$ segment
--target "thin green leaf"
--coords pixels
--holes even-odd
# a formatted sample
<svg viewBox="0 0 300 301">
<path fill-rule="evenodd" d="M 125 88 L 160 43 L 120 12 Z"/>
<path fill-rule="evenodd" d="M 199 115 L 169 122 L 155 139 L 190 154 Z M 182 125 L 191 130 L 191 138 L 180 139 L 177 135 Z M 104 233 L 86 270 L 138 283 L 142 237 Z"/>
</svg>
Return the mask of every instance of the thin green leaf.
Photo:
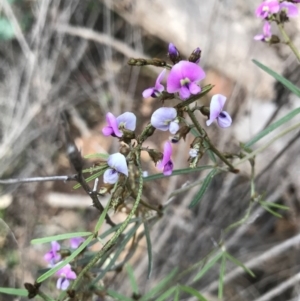
<svg viewBox="0 0 300 301">
<path fill-rule="evenodd" d="M 254 273 L 241 262 L 235 258 L 227 252 L 225 253 L 227 258 L 231 261 L 238 266 L 239 266 L 247 273 L 253 277 L 256 277 Z"/>
<path fill-rule="evenodd" d="M 25 289 L 8 288 L 0 287 L 0 293 L 11 295 L 27 297 L 28 295 L 28 291 Z"/>
<path fill-rule="evenodd" d="M 171 173 L 170 177 L 179 175 L 186 174 L 190 173 L 214 168 L 214 166 L 208 165 L 209 166 L 204 166 L 193 168 L 187 168 L 183 169 L 173 170 L 172 175 Z M 157 174 L 145 177 L 144 178 L 144 182 L 146 182 L 159 179 L 166 178 L 166 177 L 163 173 L 159 173 Z"/>
<path fill-rule="evenodd" d="M 273 123 L 263 130 L 256 135 L 249 141 L 245 144 L 246 149 L 247 148 L 251 146 L 264 137 L 276 129 L 280 126 L 287 122 L 293 118 L 300 113 L 300 108 L 297 108 L 286 115 L 277 121 Z"/>
<path fill-rule="evenodd" d="M 219 283 L 218 290 L 218 298 L 221 299 L 223 298 L 224 280 L 224 278 L 226 267 L 226 253 L 224 254 L 223 252 L 223 254 L 220 267 Z"/>
<path fill-rule="evenodd" d="M 105 169 L 101 169 L 100 171 L 85 179 L 87 183 L 88 182 L 89 182 L 101 176 L 105 171 Z M 80 185 L 79 183 L 75 185 L 74 184 L 73 189 L 77 189 L 81 187 L 81 183 Z"/>
<path fill-rule="evenodd" d="M 91 232 L 75 232 L 73 233 L 69 233 L 52 236 L 43 238 L 39 238 L 31 240 L 31 244 L 41 244 L 50 242 L 55 241 L 63 240 L 72 238 L 77 237 L 83 237 L 88 236 L 92 234 Z"/>
<path fill-rule="evenodd" d="M 191 295 L 196 297 L 198 300 L 203 301 L 207 301 L 207 299 L 202 296 L 197 290 L 193 288 L 188 286 L 180 285 L 179 288 L 183 291 Z"/>
<path fill-rule="evenodd" d="M 96 159 L 100 158 L 99 159 L 107 160 L 109 156 L 109 154 L 96 153 L 94 154 L 89 154 L 84 156 L 84 158 L 88 159 L 93 158 L 98 158 Z"/>
<path fill-rule="evenodd" d="M 116 299 L 122 301 L 134 301 L 134 300 L 126 296 L 122 295 L 119 293 L 113 290 L 109 289 L 106 290 L 107 294 Z"/>
<path fill-rule="evenodd" d="M 267 211 L 273 215 L 278 218 L 282 218 L 282 215 L 269 208 L 268 206 L 261 204 L 262 207 Z"/>
<path fill-rule="evenodd" d="M 179 301 L 179 296 L 180 290 L 179 292 L 179 288 L 177 285 L 176 290 L 174 296 L 174 297 L 173 301 Z"/>
<path fill-rule="evenodd" d="M 252 60 L 254 63 L 255 64 L 263 70 L 273 77 L 282 84 L 288 89 L 295 94 L 300 97 L 300 89 L 288 80 L 261 63 L 255 60 Z"/>
<path fill-rule="evenodd" d="M 210 172 L 205 178 L 200 188 L 200 189 L 195 196 L 189 206 L 189 208 L 192 208 L 198 204 L 201 200 L 209 185 L 213 178 L 218 172 L 217 168 L 210 171 Z"/>
<path fill-rule="evenodd" d="M 130 281 L 132 290 L 136 295 L 139 293 L 138 287 L 134 274 L 134 272 L 131 265 L 128 262 L 125 266 L 127 272 L 129 276 Z"/>
<path fill-rule="evenodd" d="M 73 260 L 77 255 L 81 253 L 84 248 L 93 240 L 93 235 L 92 235 L 86 239 L 74 252 L 63 261 L 59 264 L 54 267 L 45 273 L 40 276 L 37 280 L 38 283 L 42 282 L 47 279 L 55 273 L 60 269 Z"/>
<path fill-rule="evenodd" d="M 144 301 L 148 300 L 154 296 L 167 286 L 172 279 L 173 279 L 176 274 L 178 269 L 176 268 L 175 268 L 151 290 L 144 295 L 140 300 L 140 301 Z M 175 288 L 176 290 L 176 287 Z"/>
<path fill-rule="evenodd" d="M 152 256 L 152 247 L 150 233 L 147 220 L 146 222 L 145 220 L 144 225 L 144 230 L 147 244 L 148 260 L 148 271 L 147 278 L 149 279 L 151 275 L 153 265 Z"/>
<path fill-rule="evenodd" d="M 175 290 L 176 292 L 177 287 L 175 286 L 176 287 L 172 287 L 170 288 L 157 298 L 154 300 L 158 301 L 162 301 L 167 299 L 168 298 L 172 295 Z"/>
<path fill-rule="evenodd" d="M 101 227 L 104 221 L 110 206 L 110 203 L 111 199 L 110 199 L 107 204 L 105 208 L 101 214 L 97 223 L 95 227 L 95 233 L 97 233 Z"/>
<path fill-rule="evenodd" d="M 260 201 L 260 203 L 268 207 L 278 208 L 279 209 L 286 210 L 290 210 L 290 208 L 288 206 L 282 205 L 275 203 L 268 202 L 262 201 Z"/>
<path fill-rule="evenodd" d="M 210 270 L 223 255 L 223 252 L 219 252 L 207 263 L 204 266 L 200 271 L 194 278 L 193 281 L 197 281 L 198 280 Z"/>
</svg>

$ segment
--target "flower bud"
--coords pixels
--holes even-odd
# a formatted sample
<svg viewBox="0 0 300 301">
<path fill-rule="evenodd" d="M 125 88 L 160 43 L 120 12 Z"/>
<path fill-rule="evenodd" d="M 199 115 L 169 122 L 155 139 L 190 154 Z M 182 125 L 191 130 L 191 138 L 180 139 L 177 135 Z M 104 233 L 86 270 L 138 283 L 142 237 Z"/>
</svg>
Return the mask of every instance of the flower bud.
<svg viewBox="0 0 300 301">
<path fill-rule="evenodd" d="M 174 64 L 178 63 L 181 59 L 179 51 L 177 49 L 174 44 L 170 43 L 168 49 L 168 55 L 170 59 Z"/>
<path fill-rule="evenodd" d="M 191 54 L 188 59 L 191 62 L 198 64 L 200 62 L 201 52 L 200 48 L 198 46 Z"/>
</svg>

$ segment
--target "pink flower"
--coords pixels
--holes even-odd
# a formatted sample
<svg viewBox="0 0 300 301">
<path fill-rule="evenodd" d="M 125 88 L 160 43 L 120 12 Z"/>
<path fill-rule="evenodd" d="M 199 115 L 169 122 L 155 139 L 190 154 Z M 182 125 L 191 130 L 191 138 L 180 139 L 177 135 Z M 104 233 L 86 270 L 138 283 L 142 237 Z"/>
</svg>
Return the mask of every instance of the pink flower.
<svg viewBox="0 0 300 301">
<path fill-rule="evenodd" d="M 163 158 L 162 159 L 158 164 L 157 167 L 163 170 L 163 174 L 166 176 L 170 176 L 172 174 L 173 168 L 173 163 L 171 159 L 172 151 L 172 146 L 170 142 L 168 141 L 167 141 L 164 146 Z"/>
<path fill-rule="evenodd" d="M 156 98 L 161 95 L 161 94 L 164 90 L 164 86 L 160 83 L 162 80 L 166 71 L 164 68 L 157 78 L 156 82 L 154 87 L 149 88 L 145 90 L 144 90 L 142 94 L 144 98 L 147 98 L 151 96 L 151 97 Z"/>
<path fill-rule="evenodd" d="M 49 262 L 49 265 L 52 266 L 58 261 L 61 259 L 61 255 L 57 252 L 60 250 L 60 244 L 58 242 L 54 241 L 52 241 L 51 244 L 51 250 L 44 255 L 44 259 L 48 262 Z"/>
<path fill-rule="evenodd" d="M 134 131 L 136 127 L 136 117 L 133 113 L 129 112 L 126 112 L 117 117 L 115 117 L 112 113 L 108 112 L 106 115 L 106 120 L 108 125 L 106 126 L 102 129 L 102 133 L 106 136 L 110 136 L 110 135 L 114 136 L 121 137 L 123 136 L 122 129 L 126 129 L 132 131 Z"/>
<path fill-rule="evenodd" d="M 230 126 L 232 122 L 232 120 L 230 116 L 226 111 L 222 111 L 226 101 L 226 97 L 220 94 L 217 94 L 212 97 L 210 105 L 210 116 L 209 120 L 206 121 L 207 126 L 209 126 L 214 122 L 212 121 L 217 120 L 218 124 L 221 128 L 225 128 Z"/>
<path fill-rule="evenodd" d="M 184 100 L 185 99 L 189 98 L 191 94 L 196 94 L 200 92 L 201 88 L 197 85 L 199 81 L 203 80 L 205 77 L 205 73 L 200 66 L 194 63 L 187 61 L 181 61 L 174 65 L 171 70 L 167 80 L 167 92 L 172 93 L 179 92 L 180 98 Z"/>
<path fill-rule="evenodd" d="M 270 39 L 272 35 L 271 31 L 271 27 L 270 23 L 266 21 L 264 24 L 263 29 L 263 34 L 257 35 L 253 38 L 256 40 L 259 40 L 268 42 Z"/>
<path fill-rule="evenodd" d="M 255 13 L 257 17 L 259 17 L 265 19 L 273 14 L 279 12 L 280 6 L 278 1 L 276 0 L 269 0 L 262 2 L 257 8 Z"/>
<path fill-rule="evenodd" d="M 81 237 L 75 237 L 70 239 L 70 244 L 72 249 L 77 249 L 81 244 L 81 243 L 85 241 L 85 239 Z"/>
<path fill-rule="evenodd" d="M 68 280 L 73 280 L 77 277 L 74 271 L 72 271 L 70 264 L 68 264 L 56 272 L 56 274 L 59 278 L 56 285 L 57 289 L 66 290 L 71 282 Z"/>
<path fill-rule="evenodd" d="M 296 5 L 292 3 L 285 1 L 280 4 L 280 11 L 284 11 L 288 17 L 297 17 L 298 15 L 298 9 Z"/>
</svg>

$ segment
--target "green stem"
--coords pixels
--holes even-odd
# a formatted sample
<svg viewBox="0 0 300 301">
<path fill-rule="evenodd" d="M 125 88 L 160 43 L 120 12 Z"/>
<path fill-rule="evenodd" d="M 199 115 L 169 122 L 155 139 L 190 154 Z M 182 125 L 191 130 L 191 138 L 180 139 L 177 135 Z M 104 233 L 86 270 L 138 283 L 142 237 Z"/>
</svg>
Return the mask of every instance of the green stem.
<svg viewBox="0 0 300 301">
<path fill-rule="evenodd" d="M 83 269 L 78 275 L 76 279 L 72 284 L 70 287 L 70 290 L 74 290 L 78 285 L 83 277 L 97 262 L 103 255 L 103 254 L 111 248 L 115 243 L 119 237 L 121 235 L 128 225 L 131 219 L 135 213 L 138 207 L 142 195 L 143 181 L 143 174 L 142 169 L 140 163 L 140 148 L 138 148 L 136 153 L 138 169 L 139 173 L 139 187 L 137 197 L 135 201 L 132 209 L 130 213 L 127 217 L 126 219 L 114 235 L 103 247 L 95 256 Z"/>
<path fill-rule="evenodd" d="M 55 300 L 50 297 L 46 295 L 46 294 L 39 290 L 38 293 L 38 294 L 43 300 L 48 301 L 53 301 Z"/>
<path fill-rule="evenodd" d="M 214 147 L 214 146 L 210 141 L 206 134 L 205 130 L 202 128 L 194 114 L 193 114 L 189 108 L 187 108 L 187 112 L 189 116 L 193 122 L 201 137 L 204 138 L 208 145 L 209 149 L 215 153 L 230 169 L 232 172 L 236 173 L 237 171 L 234 167 L 221 153 L 218 149 Z"/>
<path fill-rule="evenodd" d="M 290 39 L 286 32 L 282 23 L 277 23 L 279 29 L 285 41 L 285 42 L 290 48 L 295 55 L 298 61 L 299 63 L 300 61 L 300 54 L 298 50 L 291 40 Z"/>
</svg>

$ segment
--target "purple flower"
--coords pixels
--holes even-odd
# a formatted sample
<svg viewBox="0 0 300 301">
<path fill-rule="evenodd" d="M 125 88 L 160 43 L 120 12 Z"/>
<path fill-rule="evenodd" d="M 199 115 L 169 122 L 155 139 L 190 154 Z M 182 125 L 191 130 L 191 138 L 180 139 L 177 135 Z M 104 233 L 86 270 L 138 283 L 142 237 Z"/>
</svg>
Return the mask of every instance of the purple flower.
<svg viewBox="0 0 300 301">
<path fill-rule="evenodd" d="M 170 43 L 169 42 L 168 51 L 168 55 L 171 61 L 175 64 L 180 60 L 180 56 L 179 52 L 175 46 L 174 44 Z"/>
<path fill-rule="evenodd" d="M 81 243 L 85 241 L 85 239 L 81 237 L 75 237 L 70 239 L 70 244 L 72 249 L 77 249 Z"/>
<path fill-rule="evenodd" d="M 116 153 L 111 155 L 110 155 L 107 161 L 108 166 L 111 167 L 104 172 L 103 179 L 104 183 L 114 184 L 118 181 L 119 173 L 125 174 L 124 175 L 128 176 L 128 169 L 126 160 L 125 156 L 120 153 Z"/>
<path fill-rule="evenodd" d="M 70 280 L 72 280 L 76 279 L 76 275 L 74 271 L 72 271 L 70 264 L 68 264 L 56 272 L 56 274 L 59 278 L 56 285 L 57 289 L 66 290 L 68 287 L 70 283 L 69 279 Z"/>
<path fill-rule="evenodd" d="M 172 147 L 170 142 L 168 141 L 167 141 L 164 146 L 163 158 L 162 159 L 158 164 L 157 167 L 163 170 L 163 174 L 166 176 L 168 176 L 172 174 L 173 167 L 173 163 L 171 159 L 172 151 Z"/>
<path fill-rule="evenodd" d="M 259 40 L 268 42 L 270 39 L 272 35 L 271 31 L 271 27 L 270 23 L 266 21 L 264 24 L 263 29 L 263 34 L 257 35 L 253 38 L 256 40 Z"/>
<path fill-rule="evenodd" d="M 257 17 L 263 18 L 264 19 L 278 12 L 279 12 L 280 6 L 278 1 L 276 0 L 269 0 L 262 2 L 257 8 L 255 13 Z"/>
<path fill-rule="evenodd" d="M 179 128 L 176 109 L 175 109 L 171 107 L 163 107 L 158 109 L 152 114 L 151 119 L 151 125 L 157 129 L 164 131 L 165 131 L 169 130 L 171 134 L 176 134 Z"/>
<path fill-rule="evenodd" d="M 194 63 L 187 61 L 181 61 L 174 65 L 171 70 L 167 80 L 167 92 L 172 93 L 179 92 L 180 98 L 185 99 L 189 98 L 191 94 L 196 94 L 200 92 L 201 88 L 196 84 L 200 81 L 205 78 L 205 73 L 200 66 Z"/>
<path fill-rule="evenodd" d="M 111 113 L 110 112 L 106 114 L 106 120 L 108 125 L 106 126 L 102 129 L 102 133 L 106 136 L 110 136 L 110 135 L 114 136 L 121 137 L 123 136 L 123 132 L 119 130 L 126 129 L 132 131 L 134 131 L 136 127 L 136 117 L 133 113 L 129 112 L 126 112 L 117 117 L 116 117 Z"/>
<path fill-rule="evenodd" d="M 210 126 L 213 122 L 213 121 L 217 119 L 218 124 L 221 128 L 225 128 L 230 126 L 232 122 L 232 120 L 230 116 L 226 111 L 222 111 L 226 101 L 226 97 L 220 94 L 217 94 L 212 97 L 210 105 L 210 116 L 209 120 L 206 121 L 207 126 Z"/>
<path fill-rule="evenodd" d="M 161 73 L 159 75 L 156 80 L 155 86 L 144 90 L 142 94 L 144 98 L 150 97 L 157 98 L 164 90 L 164 86 L 160 83 L 162 80 L 166 71 L 166 69 L 163 69 Z"/>
<path fill-rule="evenodd" d="M 280 4 L 280 10 L 285 12 L 288 17 L 297 17 L 298 15 L 298 9 L 296 5 L 292 3 L 285 1 Z"/>
<path fill-rule="evenodd" d="M 52 241 L 51 244 L 51 250 L 44 255 L 44 258 L 48 263 L 49 261 L 49 265 L 52 266 L 58 261 L 61 259 L 61 255 L 57 252 L 60 250 L 60 244 L 58 242 L 54 241 Z"/>
</svg>

